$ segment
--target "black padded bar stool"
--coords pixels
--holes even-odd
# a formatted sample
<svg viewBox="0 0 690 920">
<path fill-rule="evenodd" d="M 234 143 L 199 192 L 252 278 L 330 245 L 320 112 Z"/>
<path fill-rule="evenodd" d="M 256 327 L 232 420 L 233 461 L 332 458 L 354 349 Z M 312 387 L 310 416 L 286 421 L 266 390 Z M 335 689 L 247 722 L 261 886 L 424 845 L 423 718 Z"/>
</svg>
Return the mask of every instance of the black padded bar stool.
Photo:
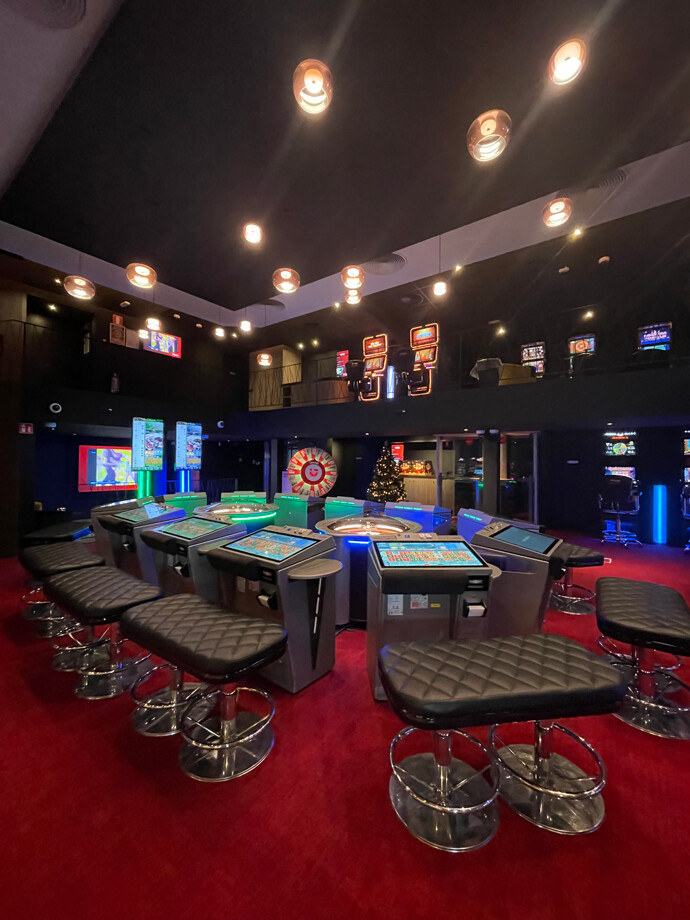
<svg viewBox="0 0 690 920">
<path fill-rule="evenodd" d="M 43 586 L 46 595 L 91 632 L 92 641 L 82 645 L 78 663 L 74 666 L 81 678 L 74 692 L 82 699 L 105 699 L 120 695 L 139 675 L 143 658 L 129 658 L 125 656 L 120 625 L 121 616 L 128 608 L 154 600 L 160 596 L 159 589 L 116 569 L 104 567 L 99 569 L 68 572 L 48 578 Z M 104 646 L 102 637 L 96 639 L 94 629 L 106 626 L 109 633 Z"/>
<path fill-rule="evenodd" d="M 606 778 L 604 765 L 594 749 L 575 733 L 553 721 L 558 718 L 614 712 L 626 689 L 618 671 L 573 641 L 557 635 L 539 634 L 475 641 L 400 642 L 383 647 L 378 658 L 382 684 L 395 711 L 410 727 L 397 734 L 390 747 L 391 777 L 389 791 L 395 813 L 415 837 L 436 848 L 456 852 L 479 848 L 492 838 L 499 822 L 495 801 L 497 790 L 512 809 L 538 826 L 564 835 L 593 832 L 604 819 L 602 792 Z M 532 743 L 504 743 L 495 722 L 528 722 L 535 724 Z M 594 766 L 593 776 L 553 749 L 557 736 L 567 736 Z M 401 758 L 398 751 L 420 728 L 426 733 L 428 751 Z M 458 742 L 483 754 L 484 765 L 465 762 L 455 754 Z M 488 751 L 476 738 L 458 729 L 491 724 Z"/>
<path fill-rule="evenodd" d="M 593 602 L 596 591 L 573 583 L 572 569 L 590 567 L 603 566 L 605 559 L 602 553 L 581 546 L 564 543 L 558 547 L 557 554 L 565 569 L 565 573 L 561 581 L 555 584 L 552 590 L 550 600 L 550 607 L 561 612 L 574 615 L 586 615 L 594 613 L 595 607 Z"/>
<path fill-rule="evenodd" d="M 614 652 L 605 642 L 601 643 L 608 655 L 612 655 L 628 684 L 625 702 L 616 715 L 623 721 L 649 734 L 684 740 L 690 739 L 690 687 L 672 672 L 681 665 L 680 656 L 690 656 L 690 609 L 681 594 L 670 587 L 653 583 L 606 576 L 597 582 L 597 622 L 604 640 L 613 640 L 631 645 L 631 655 Z M 677 663 L 666 667 L 655 661 L 654 651 L 670 654 Z"/>
<path fill-rule="evenodd" d="M 266 619 L 242 616 L 193 595 L 184 594 L 162 599 L 127 611 L 122 620 L 124 634 L 141 646 L 164 660 L 169 673 L 168 687 L 143 697 L 141 690 L 146 674 L 132 690 L 137 706 L 132 723 L 143 734 L 174 734 L 179 730 L 185 739 L 178 759 L 182 770 L 194 779 L 206 782 L 220 782 L 238 777 L 256 768 L 268 755 L 273 745 L 274 735 L 270 725 L 275 709 L 272 698 L 262 690 L 236 685 L 240 677 L 281 657 L 286 650 L 287 634 L 281 625 Z M 183 681 L 185 671 L 203 683 L 196 687 Z"/>
<path fill-rule="evenodd" d="M 29 547 L 41 545 L 63 543 L 72 543 L 82 539 L 91 533 L 90 520 L 67 520 L 24 534 L 21 538 L 21 547 Z"/>
<path fill-rule="evenodd" d="M 57 638 L 71 634 L 78 626 L 74 619 L 63 615 L 53 602 L 44 595 L 42 584 L 47 578 L 64 572 L 90 569 L 104 565 L 104 559 L 81 546 L 70 543 L 59 543 L 28 547 L 20 551 L 18 558 L 20 563 L 29 574 L 34 587 L 21 599 L 27 605 L 23 615 L 25 619 L 39 621 L 37 625 L 37 634 L 42 638 Z"/>
</svg>

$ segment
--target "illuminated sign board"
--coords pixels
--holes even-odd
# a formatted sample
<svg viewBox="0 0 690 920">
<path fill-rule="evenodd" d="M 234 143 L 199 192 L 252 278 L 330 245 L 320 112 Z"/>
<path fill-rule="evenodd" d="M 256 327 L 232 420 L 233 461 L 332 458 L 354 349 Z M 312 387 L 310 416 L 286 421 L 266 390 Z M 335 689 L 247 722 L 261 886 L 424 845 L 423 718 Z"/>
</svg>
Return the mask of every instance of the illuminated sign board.
<svg viewBox="0 0 690 920">
<path fill-rule="evenodd" d="M 148 338 L 141 341 L 145 350 L 178 358 L 181 358 L 181 338 L 177 336 L 154 331 L 149 331 Z"/>
</svg>

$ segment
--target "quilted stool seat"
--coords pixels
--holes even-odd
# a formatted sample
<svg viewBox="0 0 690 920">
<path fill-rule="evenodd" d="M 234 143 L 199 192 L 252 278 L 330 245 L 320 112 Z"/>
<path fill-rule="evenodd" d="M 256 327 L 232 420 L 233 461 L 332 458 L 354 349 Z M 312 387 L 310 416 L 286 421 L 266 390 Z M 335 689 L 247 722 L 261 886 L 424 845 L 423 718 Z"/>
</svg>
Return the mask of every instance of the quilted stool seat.
<svg viewBox="0 0 690 920">
<path fill-rule="evenodd" d="M 82 677 L 75 691 L 76 696 L 86 699 L 112 698 L 123 692 L 138 676 L 143 659 L 125 656 L 120 624 L 121 615 L 132 607 L 154 600 L 160 596 L 160 590 L 117 569 L 103 567 L 62 573 L 48 578 L 44 584 L 44 593 L 67 614 L 83 626 L 86 638 L 83 642 L 71 634 L 76 643 L 59 651 L 61 666 L 53 662 L 61 670 L 75 669 Z M 109 626 L 109 636 L 96 637 L 95 627 Z"/>
<path fill-rule="evenodd" d="M 22 536 L 21 541 L 23 547 L 29 547 L 48 544 L 71 543 L 87 536 L 91 533 L 90 520 L 67 520 L 33 531 Z"/>
<path fill-rule="evenodd" d="M 17 559 L 38 585 L 22 598 L 26 606 L 24 617 L 29 620 L 39 620 L 37 634 L 43 638 L 55 638 L 66 635 L 74 625 L 74 621 L 62 616 L 54 604 L 46 598 L 40 585 L 46 578 L 59 573 L 103 566 L 104 559 L 81 546 L 70 543 L 55 543 L 28 547 L 20 551 Z"/>
<path fill-rule="evenodd" d="M 140 678 L 132 690 L 136 705 L 133 717 L 134 728 L 145 735 L 167 735 L 181 732 L 185 740 L 180 755 L 180 765 L 189 776 L 200 781 L 215 782 L 229 780 L 252 770 L 264 760 L 273 746 L 274 736 L 270 725 L 274 712 L 273 702 L 268 694 L 258 689 L 236 686 L 238 678 L 279 658 L 286 651 L 287 635 L 280 624 L 264 619 L 239 615 L 194 595 L 180 594 L 125 612 L 122 621 L 124 634 L 166 662 Z M 167 685 L 142 696 L 143 687 L 162 673 L 166 673 Z M 185 672 L 197 678 L 201 683 L 184 683 Z M 258 713 L 248 707 L 259 703 Z"/>
<path fill-rule="evenodd" d="M 598 579 L 597 588 L 597 622 L 602 634 L 600 644 L 621 670 L 629 683 L 624 704 L 617 714 L 620 719 L 645 732 L 659 736 L 686 740 L 690 739 L 690 687 L 672 672 L 681 667 L 681 656 L 690 656 L 690 610 L 682 595 L 670 587 L 654 583 L 611 577 Z M 626 643 L 631 647 L 631 655 L 621 654 L 611 645 L 611 641 Z M 671 655 L 674 662 L 669 665 L 655 661 L 654 651 Z"/>
<path fill-rule="evenodd" d="M 577 545 L 562 543 L 557 550 L 557 555 L 565 568 L 565 572 L 562 579 L 552 590 L 550 598 L 550 607 L 565 613 L 576 615 L 585 615 L 593 613 L 595 609 L 593 602 L 596 592 L 584 586 L 573 583 L 572 569 L 589 567 L 602 566 L 605 560 L 602 553 Z"/>
<path fill-rule="evenodd" d="M 398 734 L 391 745 L 390 758 L 393 771 L 389 791 L 395 812 L 414 835 L 433 846 L 455 852 L 480 846 L 489 841 L 497 829 L 496 792 L 519 814 L 541 827 L 562 834 L 579 834 L 597 829 L 604 817 L 602 794 L 606 771 L 596 752 L 580 737 L 553 721 L 557 718 L 607 713 L 616 710 L 625 691 L 625 683 L 614 668 L 573 641 L 560 636 L 537 634 L 476 641 L 397 642 L 383 648 L 378 657 L 382 683 L 395 712 L 411 727 Z M 498 734 L 496 723 L 534 721 L 534 743 L 505 742 Z M 557 733 L 577 743 L 596 771 L 591 775 L 553 749 Z M 432 753 L 414 754 L 400 761 L 398 748 L 409 744 L 413 732 L 421 730 L 432 732 Z M 485 764 L 478 769 L 476 758 L 469 765 L 455 756 L 454 749 L 459 740 L 485 753 Z M 491 724 L 488 752 L 474 737 L 457 729 Z"/>
</svg>

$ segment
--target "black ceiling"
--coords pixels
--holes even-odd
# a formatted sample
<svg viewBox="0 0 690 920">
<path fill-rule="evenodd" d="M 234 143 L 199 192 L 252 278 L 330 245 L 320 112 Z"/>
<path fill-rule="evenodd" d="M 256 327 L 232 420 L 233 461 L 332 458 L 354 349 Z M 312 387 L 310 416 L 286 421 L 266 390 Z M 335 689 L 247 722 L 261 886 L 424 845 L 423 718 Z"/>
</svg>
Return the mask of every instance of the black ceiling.
<svg viewBox="0 0 690 920">
<path fill-rule="evenodd" d="M 0 204 L 0 218 L 117 264 L 138 260 L 151 263 L 165 283 L 234 309 L 271 296 L 271 272 L 284 263 L 298 269 L 304 283 L 333 273 L 350 261 L 363 261 L 596 175 L 690 138 L 690 4 L 673 0 L 519 0 L 477 3 L 460 0 L 294 0 L 290 2 L 127 0 Z M 308 122 L 292 97 L 291 74 L 298 61 L 313 56 L 327 61 L 334 74 L 334 102 L 320 121 Z M 478 165 L 467 155 L 465 137 L 470 122 L 482 111 L 499 106 L 513 118 L 514 137 L 505 154 L 495 163 Z M 545 92 L 545 68 L 555 45 L 576 34 L 588 37 L 590 61 L 582 77 L 570 87 Z M 250 251 L 238 242 L 241 225 L 250 218 L 265 225 L 266 241 L 260 252 Z"/>
</svg>

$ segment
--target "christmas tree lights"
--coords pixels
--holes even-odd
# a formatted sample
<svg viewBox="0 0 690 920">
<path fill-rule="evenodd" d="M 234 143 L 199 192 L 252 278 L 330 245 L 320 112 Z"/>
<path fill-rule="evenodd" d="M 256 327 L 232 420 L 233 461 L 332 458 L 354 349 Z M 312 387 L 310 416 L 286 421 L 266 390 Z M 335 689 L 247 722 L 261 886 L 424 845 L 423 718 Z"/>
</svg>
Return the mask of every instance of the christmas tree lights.
<svg viewBox="0 0 690 920">
<path fill-rule="evenodd" d="M 367 500 L 384 503 L 403 500 L 407 498 L 403 479 L 399 471 L 397 463 L 393 457 L 390 447 L 386 441 L 382 450 L 381 454 L 374 467 L 373 478 L 368 488 Z"/>
</svg>

